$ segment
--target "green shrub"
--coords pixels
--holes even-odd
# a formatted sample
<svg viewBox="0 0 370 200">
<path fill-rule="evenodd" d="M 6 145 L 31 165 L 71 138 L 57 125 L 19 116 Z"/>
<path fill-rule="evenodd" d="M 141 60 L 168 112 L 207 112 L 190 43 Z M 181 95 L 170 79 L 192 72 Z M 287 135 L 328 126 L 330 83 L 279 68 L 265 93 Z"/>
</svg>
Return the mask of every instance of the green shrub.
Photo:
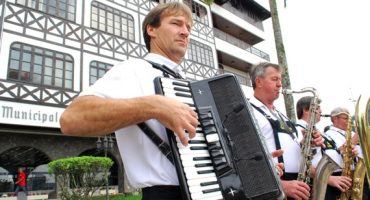
<svg viewBox="0 0 370 200">
<path fill-rule="evenodd" d="M 118 194 L 116 195 L 109 195 L 109 199 L 112 200 L 140 200 L 142 199 L 141 195 L 128 195 L 122 194 Z M 95 197 L 94 197 L 90 200 L 106 200 L 106 197 L 104 196 L 97 196 Z"/>
<path fill-rule="evenodd" d="M 75 157 L 65 158 L 53 161 L 48 164 L 48 169 L 49 173 L 55 175 L 57 185 L 60 199 L 65 200 L 73 200 L 90 199 L 95 191 L 96 191 L 103 186 L 109 174 L 108 173 L 110 168 L 113 164 L 113 161 L 109 158 L 104 157 L 84 156 L 79 157 Z"/>
</svg>

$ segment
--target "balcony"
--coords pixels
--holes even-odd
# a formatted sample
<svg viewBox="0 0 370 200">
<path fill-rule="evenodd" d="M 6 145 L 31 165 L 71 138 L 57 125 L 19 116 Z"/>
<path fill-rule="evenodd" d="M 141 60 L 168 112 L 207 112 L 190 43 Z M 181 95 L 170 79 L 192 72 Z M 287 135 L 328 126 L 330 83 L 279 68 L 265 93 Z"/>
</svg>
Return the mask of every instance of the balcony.
<svg viewBox="0 0 370 200">
<path fill-rule="evenodd" d="M 241 85 L 245 85 L 246 86 L 252 87 L 252 85 L 249 77 L 248 76 L 235 73 L 220 68 L 219 70 L 218 68 L 219 74 L 231 74 L 235 75 L 238 81 Z"/>
<path fill-rule="evenodd" d="M 266 53 L 262 51 L 239 39 L 235 37 L 216 28 L 214 28 L 214 36 L 218 38 L 242 49 L 261 58 L 262 58 L 267 61 L 270 61 L 269 55 Z"/>
</svg>

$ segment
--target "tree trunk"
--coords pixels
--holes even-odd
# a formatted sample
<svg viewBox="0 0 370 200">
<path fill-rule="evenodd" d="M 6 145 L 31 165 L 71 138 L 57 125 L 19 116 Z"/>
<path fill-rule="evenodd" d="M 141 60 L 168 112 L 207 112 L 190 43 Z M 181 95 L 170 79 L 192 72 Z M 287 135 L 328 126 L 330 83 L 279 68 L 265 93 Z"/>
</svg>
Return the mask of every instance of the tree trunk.
<svg viewBox="0 0 370 200">
<path fill-rule="evenodd" d="M 282 79 L 282 85 L 283 89 L 291 89 L 291 87 L 288 67 L 286 57 L 285 50 L 283 42 L 281 30 L 279 20 L 277 8 L 276 4 L 276 0 L 269 0 L 272 23 L 274 32 L 276 51 L 277 51 L 278 61 L 279 65 L 283 68 Z M 293 95 L 291 94 L 284 94 L 284 100 L 287 117 L 293 121 L 296 121 L 296 117 L 295 110 Z"/>
</svg>

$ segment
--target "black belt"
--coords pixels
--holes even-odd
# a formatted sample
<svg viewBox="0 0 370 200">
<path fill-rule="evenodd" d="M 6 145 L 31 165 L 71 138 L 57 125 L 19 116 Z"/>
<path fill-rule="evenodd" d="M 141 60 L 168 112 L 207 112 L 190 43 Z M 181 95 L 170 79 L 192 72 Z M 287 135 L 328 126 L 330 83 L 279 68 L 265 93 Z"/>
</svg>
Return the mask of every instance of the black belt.
<svg viewBox="0 0 370 200">
<path fill-rule="evenodd" d="M 333 171 L 332 176 L 342 176 L 342 172 L 340 171 L 338 172 L 334 172 Z"/>
<path fill-rule="evenodd" d="M 150 187 L 142 188 L 142 200 L 180 200 L 182 199 L 181 195 L 181 191 L 179 186 L 169 185 L 157 185 L 159 186 L 154 186 Z"/>
<path fill-rule="evenodd" d="M 283 180 L 296 180 L 298 177 L 298 173 L 284 173 L 282 177 L 280 178 Z"/>
</svg>

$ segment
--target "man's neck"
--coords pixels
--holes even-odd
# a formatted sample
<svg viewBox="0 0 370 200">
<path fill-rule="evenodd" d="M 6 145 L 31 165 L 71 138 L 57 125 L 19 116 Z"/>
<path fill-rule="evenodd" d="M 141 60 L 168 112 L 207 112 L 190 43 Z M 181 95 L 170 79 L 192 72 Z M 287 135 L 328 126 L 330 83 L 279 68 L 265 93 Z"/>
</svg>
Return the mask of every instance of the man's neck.
<svg viewBox="0 0 370 200">
<path fill-rule="evenodd" d="M 302 118 L 302 120 L 304 120 L 307 124 L 309 121 L 309 117 L 304 115 Z"/>
<path fill-rule="evenodd" d="M 183 56 L 180 56 L 176 54 L 171 54 L 173 55 L 166 54 L 166 52 L 160 50 L 162 49 L 158 49 L 154 48 L 152 49 L 151 49 L 150 53 L 152 53 L 160 55 L 164 57 L 165 57 L 173 62 L 178 63 L 176 64 L 180 64 L 183 58 Z"/>
<path fill-rule="evenodd" d="M 273 104 L 273 101 L 270 101 L 265 98 L 264 99 L 262 95 L 259 95 L 255 93 L 254 96 L 255 98 L 265 105 L 268 109 L 273 110 L 275 110 L 275 108 Z"/>
</svg>

